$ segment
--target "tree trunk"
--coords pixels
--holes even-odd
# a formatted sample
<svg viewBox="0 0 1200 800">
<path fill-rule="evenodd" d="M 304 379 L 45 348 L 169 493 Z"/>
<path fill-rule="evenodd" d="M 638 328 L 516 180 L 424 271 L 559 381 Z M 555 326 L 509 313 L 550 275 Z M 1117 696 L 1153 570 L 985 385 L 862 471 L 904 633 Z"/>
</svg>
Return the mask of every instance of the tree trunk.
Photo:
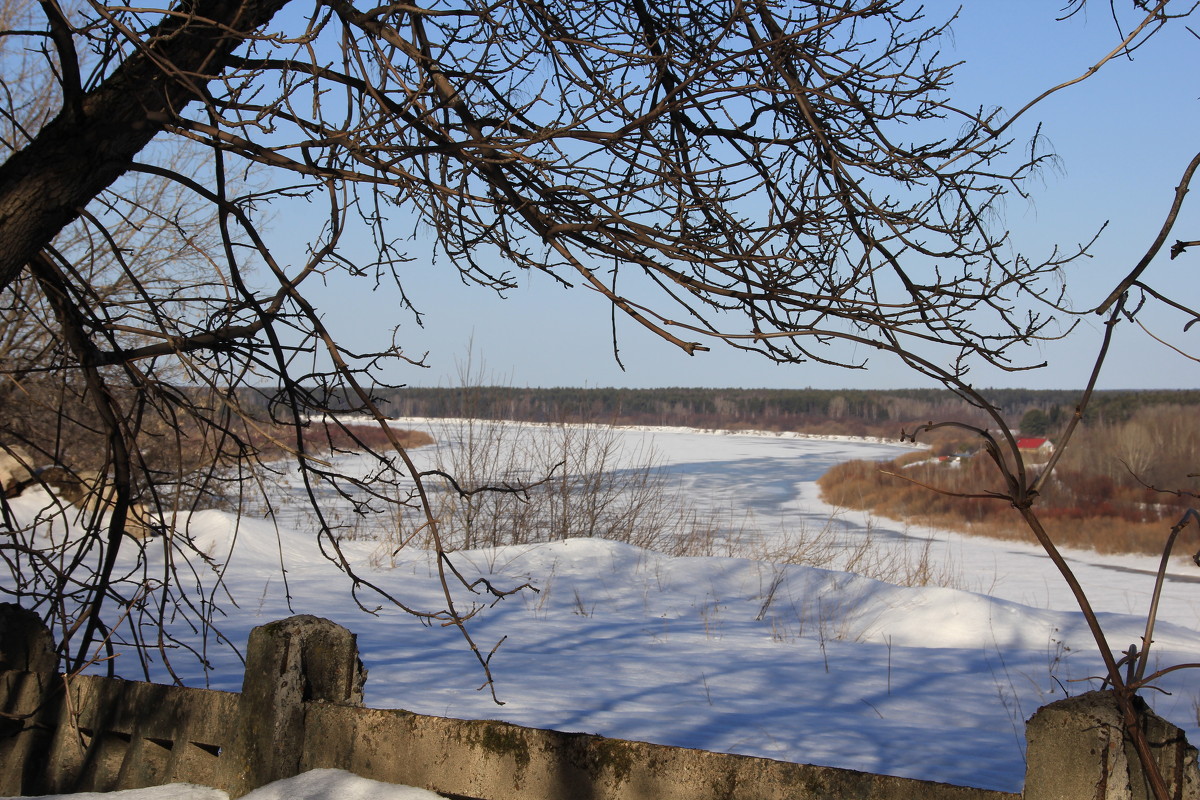
<svg viewBox="0 0 1200 800">
<path fill-rule="evenodd" d="M 174 13 L 148 32 L 139 46 L 111 75 L 74 105 L 69 97 L 62 110 L 27 146 L 12 155 L 0 168 L 0 284 L 0 291 L 9 285 L 38 251 L 47 245 L 95 197 L 128 170 L 138 153 L 189 103 L 198 99 L 205 84 L 222 73 L 231 54 L 249 34 L 266 23 L 288 0 L 199 0 L 177 6 Z"/>
</svg>

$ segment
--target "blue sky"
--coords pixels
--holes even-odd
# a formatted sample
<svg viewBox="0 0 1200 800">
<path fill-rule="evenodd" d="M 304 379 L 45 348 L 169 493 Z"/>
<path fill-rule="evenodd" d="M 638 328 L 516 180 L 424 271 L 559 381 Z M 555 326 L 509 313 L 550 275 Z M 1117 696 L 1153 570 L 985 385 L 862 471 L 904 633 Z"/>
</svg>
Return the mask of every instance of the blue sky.
<svg viewBox="0 0 1200 800">
<path fill-rule="evenodd" d="M 354 348 L 369 349 L 398 325 L 397 340 L 414 356 L 428 351 L 427 370 L 399 366 L 384 373 L 388 381 L 416 385 L 452 385 L 469 351 L 493 381 L 519 386 L 725 386 L 795 388 L 891 388 L 931 385 L 895 362 L 874 356 L 868 369 L 853 371 L 809 364 L 777 366 L 754 354 L 720 349 L 690 357 L 623 320 L 616 322 L 624 372 L 613 359 L 609 308 L 598 295 L 580 289 L 564 290 L 544 274 L 523 275 L 520 287 L 501 299 L 488 289 L 463 285 L 449 263 L 429 263 L 427 243 L 416 239 L 404 280 L 407 292 L 425 316 L 423 329 L 398 308 L 398 294 L 383 288 L 374 292 L 368 280 L 336 279 L 315 298 L 334 331 Z M 1019 250 L 1034 255 L 1087 240 L 1106 220 L 1110 224 L 1090 258 L 1069 268 L 1065 276 L 1071 298 L 1079 306 L 1096 303 L 1136 262 L 1157 233 L 1182 171 L 1195 152 L 1200 124 L 1199 87 L 1193 79 L 1200 61 L 1200 40 L 1182 27 L 1163 33 L 1130 59 L 1116 59 L 1089 80 L 1056 94 L 1022 118 L 1012 131 L 1018 142 L 1028 140 L 1038 123 L 1061 162 L 1032 184 L 1030 201 L 1014 196 L 1007 202 L 1005 222 Z M 1012 113 L 1049 86 L 1077 77 L 1112 48 L 1118 38 L 1106 3 L 1092 2 L 1087 13 L 1056 23 L 1059 3 L 1030 0 L 968 3 L 942 48 L 949 59 L 962 61 L 953 95 L 962 106 L 999 106 Z M 1123 326 L 1100 385 L 1107 388 L 1195 388 L 1198 364 L 1174 353 L 1129 324 Z M 1049 360 L 1049 367 L 1031 373 L 974 372 L 974 385 L 1073 389 L 1085 383 L 1099 341 L 1100 320 L 1088 318 L 1067 340 L 1030 354 L 1030 361 Z M 1198 287 L 1194 252 L 1174 261 L 1160 255 L 1146 275 L 1153 284 L 1195 305 Z M 1183 320 L 1158 312 L 1144 317 L 1156 334 L 1184 345 Z M 1185 207 L 1174 238 L 1200 238 L 1196 209 Z M 951 3 L 925 3 L 930 20 L 949 16 L 957 6 Z"/>
</svg>

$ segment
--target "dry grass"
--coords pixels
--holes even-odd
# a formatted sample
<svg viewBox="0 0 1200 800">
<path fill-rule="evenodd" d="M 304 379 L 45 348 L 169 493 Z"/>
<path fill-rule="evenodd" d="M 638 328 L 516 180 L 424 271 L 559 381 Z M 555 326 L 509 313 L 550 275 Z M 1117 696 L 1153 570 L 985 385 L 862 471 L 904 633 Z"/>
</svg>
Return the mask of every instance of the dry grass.
<svg viewBox="0 0 1200 800">
<path fill-rule="evenodd" d="M 1173 523 L 1167 521 L 1147 522 L 1136 522 L 1110 517 L 1093 516 L 1074 519 L 1045 521 L 1046 526 L 1057 545 L 1081 549 L 1089 549 L 1106 554 L 1124 554 L 1157 555 L 1161 553 Z M 969 523 L 961 531 L 968 534 L 1008 540 L 1035 541 L 1033 535 L 1015 518 L 1007 523 L 997 520 Z M 940 527 L 954 529 L 948 518 L 935 523 Z"/>
<path fill-rule="evenodd" d="M 893 519 L 994 538 L 1032 541 L 1032 536 L 1006 500 L 956 497 L 938 492 L 918 483 L 936 486 L 948 492 L 976 492 L 999 491 L 994 472 L 980 456 L 954 467 L 944 464 L 917 464 L 910 455 L 893 462 L 850 462 L 834 467 L 819 480 L 823 498 L 833 505 L 870 512 Z M 1035 509 L 1047 530 L 1059 545 L 1111 553 L 1160 554 L 1172 526 L 1182 512 L 1175 498 L 1138 486 L 1122 486 L 1107 478 L 1076 472 L 1063 472 L 1048 484 Z M 1183 549 L 1200 545 L 1196 532 L 1190 532 L 1191 540 L 1179 542 Z"/>
<path fill-rule="evenodd" d="M 387 435 L 378 425 L 371 424 L 355 425 L 341 425 L 330 423 L 313 423 L 302 429 L 304 445 L 307 450 L 314 453 L 331 452 L 357 452 L 369 449 L 378 452 L 385 452 L 392 447 Z M 246 436 L 264 461 L 287 457 L 296 442 L 296 429 L 287 425 L 260 425 Z M 434 444 L 436 440 L 426 432 L 402 429 L 391 429 L 401 446 L 411 449 Z"/>
<path fill-rule="evenodd" d="M 845 572 L 900 586 L 938 586 L 952 588 L 964 588 L 962 577 L 952 559 L 933 557 L 934 540 L 920 537 L 905 537 L 882 540 L 869 524 L 866 531 L 840 528 L 832 520 L 816 532 L 803 528 L 784 531 L 773 537 L 748 542 L 733 555 L 771 563 L 811 566 L 838 572 Z"/>
</svg>

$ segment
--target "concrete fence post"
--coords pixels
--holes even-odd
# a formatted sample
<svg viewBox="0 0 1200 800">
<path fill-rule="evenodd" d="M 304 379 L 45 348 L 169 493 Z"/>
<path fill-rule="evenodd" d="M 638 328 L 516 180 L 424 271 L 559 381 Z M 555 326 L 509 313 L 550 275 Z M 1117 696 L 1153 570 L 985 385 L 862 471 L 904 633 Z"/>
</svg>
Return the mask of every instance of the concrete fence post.
<svg viewBox="0 0 1200 800">
<path fill-rule="evenodd" d="M 57 660 L 53 638 L 37 614 L 12 603 L 0 603 L 0 670 L 14 670 L 40 674 L 53 673 L 57 670 Z"/>
<path fill-rule="evenodd" d="M 1152 800 L 1153 796 L 1135 750 L 1122 722 L 1122 714 L 1111 691 L 1095 691 L 1053 703 L 1038 710 L 1026 724 L 1027 767 L 1023 800 Z M 1200 800 L 1200 772 L 1197 768 L 1197 750 L 1188 743 L 1182 730 L 1154 714 L 1139 697 L 1134 699 L 1143 709 L 1143 729 L 1172 797 L 1181 800 Z"/>
<path fill-rule="evenodd" d="M 251 633 L 247 647 L 245 674 L 240 700 L 238 722 L 230 752 L 221 754 L 226 765 L 227 789 L 235 798 L 267 783 L 299 774 L 303 752 L 305 715 L 304 704 L 312 701 L 362 706 L 366 671 L 359 658 L 354 633 L 328 620 L 304 614 L 257 627 Z"/>
<path fill-rule="evenodd" d="M 25 786 L 41 766 L 45 748 L 51 737 L 50 729 L 44 722 L 49 713 L 47 705 L 52 692 L 58 688 L 57 659 L 53 639 L 38 615 L 15 604 L 0 603 L 0 672 L 5 673 L 0 690 L 0 759 L 0 794 L 23 795 Z"/>
</svg>

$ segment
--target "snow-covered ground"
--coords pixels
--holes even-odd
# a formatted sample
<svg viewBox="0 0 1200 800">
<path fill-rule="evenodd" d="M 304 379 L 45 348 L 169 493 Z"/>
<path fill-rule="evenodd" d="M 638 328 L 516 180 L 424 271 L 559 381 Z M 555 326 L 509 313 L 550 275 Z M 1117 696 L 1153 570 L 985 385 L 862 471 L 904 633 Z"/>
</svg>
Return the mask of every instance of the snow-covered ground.
<svg viewBox="0 0 1200 800">
<path fill-rule="evenodd" d="M 418 788 L 394 785 L 366 779 L 340 770 L 321 769 L 312 771 L 293 778 L 275 782 L 244 795 L 242 800 L 442 800 L 441 795 Z M 41 800 L 56 800 L 63 797 L 72 800 L 228 800 L 228 795 L 222 791 L 192 784 L 177 783 L 158 787 L 102 793 L 79 793 L 71 795 L 44 795 Z"/>
<path fill-rule="evenodd" d="M 463 718 L 496 718 L 527 725 L 1016 791 L 1023 782 L 1023 722 L 1039 705 L 1095 686 L 1086 679 L 1103 671 L 1083 620 L 1053 567 L 1031 542 L 1004 542 L 922 530 L 822 504 L 814 482 L 830 465 L 847 459 L 892 457 L 901 450 L 894 444 L 781 436 L 628 429 L 619 433 L 632 453 L 647 436 L 689 496 L 717 508 L 746 508 L 767 538 L 823 529 L 832 522 L 847 542 L 866 536 L 904 558 L 922 551 L 924 540 L 951 586 L 900 587 L 852 574 L 731 557 L 673 557 L 595 538 L 463 552 L 456 557 L 465 576 L 485 575 L 500 587 L 532 582 L 541 592 L 524 591 L 480 613 L 471 631 L 483 649 L 508 636 L 492 662 L 502 707 L 480 690 L 480 669 L 453 628 L 423 627 L 393 608 L 366 615 L 349 599 L 345 579 L 321 556 L 300 515 L 280 527 L 215 511 L 199 512 L 190 523 L 196 543 L 224 568 L 229 595 L 221 632 L 240 648 L 253 626 L 294 613 L 314 613 L 355 630 L 368 672 L 367 704 Z M 1067 553 L 1117 649 L 1140 642 L 1157 558 Z M 1195 660 L 1200 650 L 1200 571 L 1185 557 L 1173 564 L 1154 639 L 1159 665 Z M 437 577 L 425 553 L 402 549 L 392 563 L 369 538 L 343 542 L 344 552 L 385 588 L 416 607 L 441 607 Z M 1147 693 L 1155 708 L 1198 740 L 1195 677 L 1183 671 L 1161 681 L 1170 694 Z M 213 640 L 205 647 L 212 671 L 180 659 L 175 666 L 190 684 L 237 690 L 242 679 L 238 656 Z M 435 422 L 407 422 L 404 427 L 428 426 L 444 447 L 453 447 L 452 436 Z M 436 447 L 413 452 L 422 465 L 436 456 Z M 286 568 L 290 608 L 279 572 L 281 558 Z M 12 501 L 29 513 L 37 498 Z M 521 428 L 521 436 L 539 436 L 537 428 Z M 131 660 L 123 675 L 138 677 Z M 235 553 L 227 557 L 237 527 Z"/>
</svg>

